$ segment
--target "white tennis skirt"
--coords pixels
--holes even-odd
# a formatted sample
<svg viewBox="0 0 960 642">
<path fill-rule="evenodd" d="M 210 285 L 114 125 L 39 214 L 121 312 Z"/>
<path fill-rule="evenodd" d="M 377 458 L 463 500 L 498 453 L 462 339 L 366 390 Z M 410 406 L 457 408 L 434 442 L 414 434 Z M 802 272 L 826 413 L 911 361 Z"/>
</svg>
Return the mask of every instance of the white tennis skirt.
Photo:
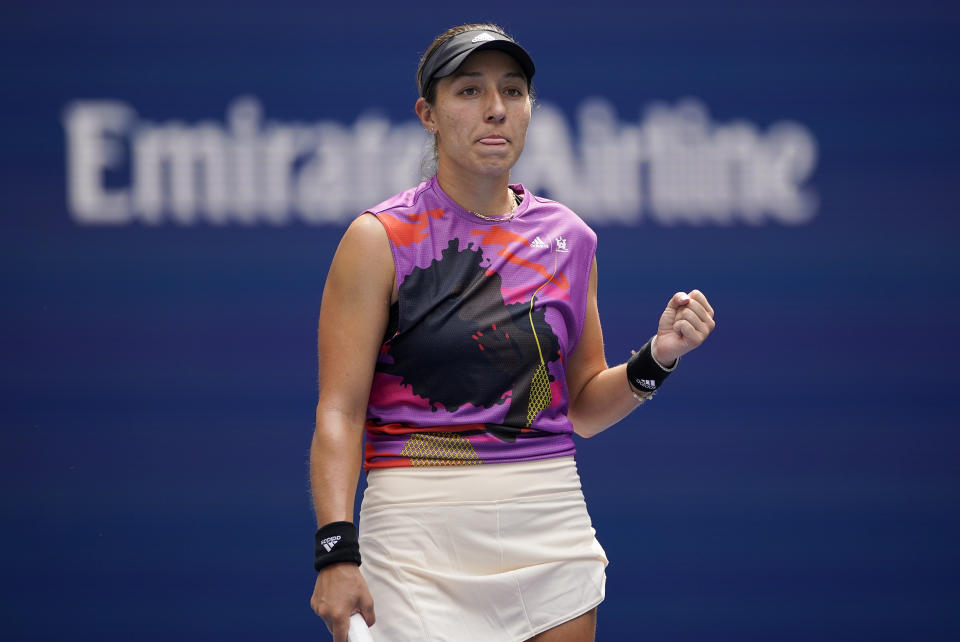
<svg viewBox="0 0 960 642">
<path fill-rule="evenodd" d="M 576 617 L 598 605 L 604 599 L 606 558 L 587 512 L 573 456 L 528 462 L 481 465 L 375 469 L 370 471 L 360 513 L 359 539 L 363 563 L 360 569 L 373 595 L 376 623 L 370 630 L 376 642 L 436 641 L 441 642 L 519 642 Z"/>
</svg>

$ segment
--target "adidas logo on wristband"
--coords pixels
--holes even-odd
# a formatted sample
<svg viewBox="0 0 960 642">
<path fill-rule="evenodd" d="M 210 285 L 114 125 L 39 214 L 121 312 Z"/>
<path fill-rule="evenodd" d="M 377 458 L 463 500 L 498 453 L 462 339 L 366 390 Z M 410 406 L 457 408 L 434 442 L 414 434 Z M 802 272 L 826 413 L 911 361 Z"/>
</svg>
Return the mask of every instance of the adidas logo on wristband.
<svg viewBox="0 0 960 642">
<path fill-rule="evenodd" d="M 329 565 L 347 562 L 355 564 L 359 566 L 361 562 L 357 530 L 352 522 L 341 521 L 327 524 L 316 531 L 314 538 L 314 569 L 319 572 Z"/>
<path fill-rule="evenodd" d="M 636 379 L 635 381 L 638 386 L 645 389 L 650 390 L 654 390 L 656 387 L 656 383 L 654 380 L 646 379 Z"/>
<path fill-rule="evenodd" d="M 334 547 L 341 539 L 341 536 L 337 535 L 338 536 L 332 536 L 324 539 L 319 543 L 325 548 L 326 552 L 330 552 Z"/>
</svg>

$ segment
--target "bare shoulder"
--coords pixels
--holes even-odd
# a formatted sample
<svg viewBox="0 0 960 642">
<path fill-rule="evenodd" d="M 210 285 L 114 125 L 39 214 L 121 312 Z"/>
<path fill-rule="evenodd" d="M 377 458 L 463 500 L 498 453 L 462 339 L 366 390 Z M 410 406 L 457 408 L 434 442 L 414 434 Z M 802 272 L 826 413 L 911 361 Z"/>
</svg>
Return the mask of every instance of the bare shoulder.
<svg viewBox="0 0 960 642">
<path fill-rule="evenodd" d="M 336 251 L 327 279 L 327 289 L 335 288 L 345 296 L 362 300 L 369 301 L 371 296 L 377 297 L 386 296 L 389 305 L 394 289 L 395 271 L 389 242 L 385 228 L 373 215 L 368 213 L 358 217 L 349 226 L 344 234 Z"/>
<path fill-rule="evenodd" d="M 382 254 L 390 255 L 388 235 L 382 223 L 372 214 L 368 212 L 356 218 L 348 227 L 341 241 L 338 252 L 342 249 L 357 251 L 367 255 Z"/>
</svg>

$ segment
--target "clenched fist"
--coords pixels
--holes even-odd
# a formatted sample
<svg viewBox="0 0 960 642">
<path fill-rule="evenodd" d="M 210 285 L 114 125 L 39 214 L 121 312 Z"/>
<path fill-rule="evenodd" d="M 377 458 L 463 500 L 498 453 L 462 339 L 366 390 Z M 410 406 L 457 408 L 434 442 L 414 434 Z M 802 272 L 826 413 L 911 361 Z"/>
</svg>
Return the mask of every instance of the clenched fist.
<svg viewBox="0 0 960 642">
<path fill-rule="evenodd" d="M 689 293 L 677 292 L 670 300 L 660 319 L 656 337 L 653 347 L 653 356 L 660 364 L 669 367 L 681 356 L 699 346 L 715 328 L 714 311 L 704 294 L 698 290 L 694 290 Z"/>
</svg>

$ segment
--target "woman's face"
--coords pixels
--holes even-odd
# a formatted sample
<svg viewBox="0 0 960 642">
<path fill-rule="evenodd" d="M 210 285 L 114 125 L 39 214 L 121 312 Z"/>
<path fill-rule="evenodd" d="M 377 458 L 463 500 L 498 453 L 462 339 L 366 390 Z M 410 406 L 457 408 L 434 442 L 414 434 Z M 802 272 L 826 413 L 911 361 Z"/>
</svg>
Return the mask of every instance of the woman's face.
<svg viewBox="0 0 960 642">
<path fill-rule="evenodd" d="M 435 103 L 432 107 L 421 98 L 416 108 L 425 127 L 436 132 L 439 152 L 438 169 L 442 172 L 468 173 L 489 176 L 507 174 L 522 153 L 531 113 L 531 102 L 525 77 L 519 65 L 510 55 L 497 51 L 480 51 L 470 55 L 454 74 L 438 80 Z"/>
</svg>

